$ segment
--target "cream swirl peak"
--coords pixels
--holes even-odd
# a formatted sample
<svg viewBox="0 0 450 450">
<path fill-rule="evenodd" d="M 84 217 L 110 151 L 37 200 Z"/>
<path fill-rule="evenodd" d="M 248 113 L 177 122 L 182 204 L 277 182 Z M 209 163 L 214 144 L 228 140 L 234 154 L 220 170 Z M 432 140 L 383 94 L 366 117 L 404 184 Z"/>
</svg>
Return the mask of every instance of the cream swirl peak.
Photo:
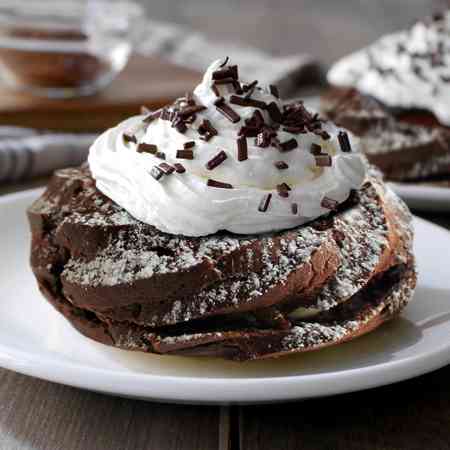
<svg viewBox="0 0 450 450">
<path fill-rule="evenodd" d="M 248 234 L 281 230 L 297 226 L 328 213 L 348 198 L 351 190 L 359 188 L 365 177 L 365 163 L 356 151 L 358 145 L 350 135 L 307 111 L 301 102 L 283 105 L 275 87 L 260 87 L 257 82 L 243 83 L 239 81 L 238 68 L 218 59 L 210 66 L 194 92 L 155 112 L 132 118 L 107 131 L 97 139 L 90 149 L 89 164 L 98 189 L 129 212 L 132 216 L 167 233 L 194 236 L 208 235 L 223 230 L 241 234 Z"/>
<path fill-rule="evenodd" d="M 367 48 L 360 50 L 338 61 L 328 73 L 328 81 L 335 86 L 353 87 L 364 94 L 372 96 L 388 106 L 406 109 L 423 109 L 432 112 L 442 124 L 450 126 L 450 10 L 443 14 L 439 14 L 422 22 L 417 22 L 411 29 L 394 33 L 383 37 Z"/>
</svg>

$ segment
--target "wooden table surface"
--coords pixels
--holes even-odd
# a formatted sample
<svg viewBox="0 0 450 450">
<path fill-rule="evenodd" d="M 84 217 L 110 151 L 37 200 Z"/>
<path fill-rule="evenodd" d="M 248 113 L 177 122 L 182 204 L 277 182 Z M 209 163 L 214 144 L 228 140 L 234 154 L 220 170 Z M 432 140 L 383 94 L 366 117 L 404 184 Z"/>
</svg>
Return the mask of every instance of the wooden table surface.
<svg viewBox="0 0 450 450">
<path fill-rule="evenodd" d="M 354 450 L 419 450 L 450 449 L 450 365 L 427 375 L 386 387 L 328 398 L 285 404 L 262 406 L 223 407 L 166 405 L 111 397 L 34 379 L 5 370 L 0 370 L 0 450 L 172 450 L 281 450 L 285 449 Z M 288 23 L 286 43 L 291 51 L 305 41 L 307 48 L 328 62 L 341 54 L 343 50 L 368 41 L 392 24 L 401 24 L 403 17 L 411 17 L 412 12 L 402 0 L 372 2 L 367 0 L 336 1 L 282 0 L 278 9 L 279 2 L 261 2 L 263 11 L 270 10 L 277 23 Z M 223 6 L 217 6 L 218 13 L 234 14 L 231 27 L 247 41 L 277 51 L 283 38 L 270 27 L 242 27 L 242 21 L 256 16 L 250 11 L 256 0 L 230 1 L 234 6 L 225 11 Z M 177 11 L 181 22 L 200 25 L 205 29 L 213 23 L 221 23 L 217 16 L 212 17 L 212 4 L 199 0 L 182 1 L 185 15 L 189 4 L 198 13 L 181 17 L 174 1 L 167 1 L 167 11 L 159 6 L 164 16 L 171 8 Z M 335 25 L 334 29 L 321 34 L 318 39 L 311 39 L 312 25 L 293 27 L 296 16 L 300 24 L 320 10 L 321 6 L 326 8 L 321 10 L 320 23 Z M 46 179 L 0 187 L 0 194 L 45 184 Z M 424 214 L 417 214 L 450 229 L 450 215 Z M 446 1 L 410 1 L 416 12 Z M 223 26 L 212 30 L 219 36 L 230 33 L 230 27 Z M 337 34 L 335 16 L 345 39 L 329 39 Z M 363 20 L 348 20 L 352 8 Z M 377 19 L 384 14 L 386 21 L 377 28 Z M 265 19 L 259 9 L 257 18 Z M 236 15 L 235 7 L 243 13 Z M 308 6 L 304 11 L 299 5 Z M 330 14 L 325 13 L 332 6 Z"/>
</svg>

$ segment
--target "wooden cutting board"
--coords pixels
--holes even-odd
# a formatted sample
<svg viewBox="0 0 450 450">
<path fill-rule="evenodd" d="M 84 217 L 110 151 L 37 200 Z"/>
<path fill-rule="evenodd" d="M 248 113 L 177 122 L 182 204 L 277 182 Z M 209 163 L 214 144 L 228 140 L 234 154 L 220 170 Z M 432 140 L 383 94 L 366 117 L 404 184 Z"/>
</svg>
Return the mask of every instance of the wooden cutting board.
<svg viewBox="0 0 450 450">
<path fill-rule="evenodd" d="M 110 127 L 130 116 L 139 113 L 140 106 L 144 105 L 151 109 L 160 107 L 192 89 L 199 82 L 200 74 L 191 70 L 169 64 L 158 59 L 138 56 L 133 56 L 125 70 L 103 91 L 93 96 L 67 100 L 53 100 L 33 96 L 23 93 L 12 92 L 3 87 L 0 88 L 0 124 L 7 125 L 15 125 L 35 128 L 77 132 L 84 131 L 100 131 Z"/>
</svg>

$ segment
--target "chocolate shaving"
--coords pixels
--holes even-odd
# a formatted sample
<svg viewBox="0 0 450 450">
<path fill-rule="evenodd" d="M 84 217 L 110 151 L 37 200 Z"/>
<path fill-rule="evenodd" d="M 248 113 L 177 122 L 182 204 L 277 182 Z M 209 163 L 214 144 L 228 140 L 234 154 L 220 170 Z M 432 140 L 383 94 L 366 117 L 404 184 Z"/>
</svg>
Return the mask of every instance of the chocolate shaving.
<svg viewBox="0 0 450 450">
<path fill-rule="evenodd" d="M 288 164 L 286 162 L 282 161 L 277 161 L 273 163 L 275 164 L 274 165 L 277 169 L 281 170 L 285 170 L 289 168 Z"/>
<path fill-rule="evenodd" d="M 248 154 L 247 141 L 245 136 L 242 136 L 237 139 L 238 161 L 243 161 L 248 159 Z"/>
<path fill-rule="evenodd" d="M 182 173 L 186 172 L 186 171 L 185 167 L 181 164 L 179 163 L 175 163 L 174 166 L 176 172 L 181 174 Z"/>
<path fill-rule="evenodd" d="M 164 163 L 159 164 L 159 168 L 165 175 L 169 175 L 173 173 L 175 170 L 175 168 L 167 163 L 164 162 Z"/>
<path fill-rule="evenodd" d="M 328 140 L 332 137 L 331 136 L 326 130 L 320 130 L 322 129 L 317 130 L 317 128 L 315 131 L 314 129 L 314 134 L 318 135 L 319 136 L 324 140 Z"/>
<path fill-rule="evenodd" d="M 266 212 L 269 206 L 272 196 L 271 192 L 270 194 L 266 194 L 261 200 L 258 209 L 258 211 L 262 212 Z"/>
<path fill-rule="evenodd" d="M 231 184 L 222 182 L 216 180 L 210 179 L 208 179 L 207 182 L 207 186 L 216 188 L 233 189 L 233 187 Z"/>
<path fill-rule="evenodd" d="M 222 150 L 220 152 L 216 154 L 213 158 L 206 163 L 206 167 L 208 170 L 212 170 L 224 162 L 227 158 L 227 154 Z"/>
<path fill-rule="evenodd" d="M 278 144 L 277 146 L 281 152 L 286 152 L 290 151 L 298 147 L 297 139 L 293 138 L 289 140 Z"/>
<path fill-rule="evenodd" d="M 176 158 L 181 159 L 185 159 L 192 160 L 194 159 L 194 155 L 193 150 L 189 149 L 184 149 L 182 150 L 177 150 L 176 157 Z"/>
<path fill-rule="evenodd" d="M 187 127 L 186 124 L 180 116 L 177 116 L 172 122 L 172 127 L 176 128 L 178 132 L 182 133 L 183 134 L 187 131 Z"/>
<path fill-rule="evenodd" d="M 156 145 L 152 144 L 144 143 L 140 143 L 137 148 L 137 152 L 140 153 L 145 153 L 156 154 L 158 150 L 158 148 Z"/>
<path fill-rule="evenodd" d="M 257 134 L 255 141 L 255 145 L 259 147 L 265 148 L 269 146 L 271 142 L 271 138 L 270 134 L 265 131 L 267 130 L 264 130 Z"/>
<path fill-rule="evenodd" d="M 123 139 L 125 143 L 137 143 L 137 139 L 135 135 L 130 134 L 126 133 L 123 134 Z"/>
<path fill-rule="evenodd" d="M 163 174 L 163 173 L 159 167 L 155 166 L 150 170 L 150 174 L 155 180 L 159 180 L 162 178 Z"/>
<path fill-rule="evenodd" d="M 322 148 L 319 144 L 313 143 L 312 143 L 310 147 L 310 153 L 313 155 L 321 155 L 322 153 Z"/>
<path fill-rule="evenodd" d="M 184 149 L 189 149 L 194 147 L 195 145 L 195 141 L 188 141 L 183 144 Z"/>
<path fill-rule="evenodd" d="M 265 102 L 259 100 L 236 96 L 238 95 L 232 95 L 229 100 L 231 104 L 235 104 L 240 106 L 257 108 L 265 110 L 267 106 Z"/>
<path fill-rule="evenodd" d="M 316 166 L 321 167 L 330 167 L 332 164 L 332 159 L 330 155 L 329 155 L 323 154 L 325 155 L 316 155 L 315 158 Z"/>
<path fill-rule="evenodd" d="M 338 139 L 342 152 L 349 153 L 352 151 L 352 150 L 349 138 L 348 133 L 344 131 L 340 131 L 338 134 Z"/>
<path fill-rule="evenodd" d="M 289 196 L 289 191 L 292 189 L 285 183 L 284 183 L 277 185 L 276 188 L 279 196 L 283 197 L 285 198 Z"/>
<path fill-rule="evenodd" d="M 236 65 L 232 66 L 230 66 L 222 68 L 213 72 L 212 77 L 213 80 L 220 80 L 226 78 L 231 78 L 237 80 L 238 78 L 238 69 Z"/>
<path fill-rule="evenodd" d="M 292 214 L 297 215 L 298 211 L 298 207 L 297 203 L 293 203 L 292 202 L 291 207 Z"/>
<path fill-rule="evenodd" d="M 204 110 L 206 109 L 206 107 L 202 105 L 191 105 L 193 106 L 188 106 L 183 109 L 178 113 L 182 118 L 186 118 L 191 115 Z"/>
<path fill-rule="evenodd" d="M 230 121 L 230 122 L 235 123 L 239 122 L 241 118 L 240 117 L 230 106 L 226 104 L 224 99 L 223 97 L 219 97 L 214 103 L 218 112 L 219 112 Z"/>
<path fill-rule="evenodd" d="M 279 96 L 279 92 L 277 86 L 273 85 L 269 85 L 269 89 L 271 94 L 278 99 L 280 98 Z"/>
<path fill-rule="evenodd" d="M 281 112 L 278 106 L 275 102 L 272 102 L 267 105 L 267 110 L 272 120 L 278 123 L 281 123 L 283 119 Z"/>
<path fill-rule="evenodd" d="M 200 135 L 200 139 L 207 141 L 209 141 L 212 137 L 217 135 L 218 134 L 217 130 L 213 127 L 211 123 L 208 119 L 204 119 L 203 121 L 198 128 L 198 132 Z"/>
<path fill-rule="evenodd" d="M 331 210 L 336 210 L 338 207 L 339 203 L 335 200 L 325 196 L 322 200 L 321 202 L 321 206 L 324 208 Z"/>
<path fill-rule="evenodd" d="M 224 61 L 225 62 L 221 63 L 219 67 L 221 68 L 227 65 L 228 61 L 229 61 L 229 57 L 227 56 Z"/>
<path fill-rule="evenodd" d="M 254 80 L 253 82 L 247 85 L 244 85 L 243 89 L 244 93 L 245 93 L 244 98 L 249 99 L 253 94 L 256 87 L 258 83 L 258 80 Z"/>
</svg>

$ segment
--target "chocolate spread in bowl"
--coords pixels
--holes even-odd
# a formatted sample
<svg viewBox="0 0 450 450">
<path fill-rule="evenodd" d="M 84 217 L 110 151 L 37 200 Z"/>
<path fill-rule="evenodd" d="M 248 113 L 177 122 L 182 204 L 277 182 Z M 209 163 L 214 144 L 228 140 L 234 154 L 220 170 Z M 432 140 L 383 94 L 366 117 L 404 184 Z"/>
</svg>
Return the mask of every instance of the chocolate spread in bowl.
<svg viewBox="0 0 450 450">
<path fill-rule="evenodd" d="M 17 28 L 0 34 L 4 36 L 11 45 L 0 46 L 0 66 L 7 81 L 19 87 L 26 88 L 79 88 L 94 84 L 97 80 L 111 71 L 111 65 L 100 57 L 83 50 L 83 45 L 89 39 L 83 32 L 75 30 L 62 30 L 46 31 L 30 28 Z M 51 45 L 57 41 L 63 44 L 80 44 L 80 50 L 65 51 L 62 45 L 62 50 L 58 50 L 56 46 Z"/>
</svg>

